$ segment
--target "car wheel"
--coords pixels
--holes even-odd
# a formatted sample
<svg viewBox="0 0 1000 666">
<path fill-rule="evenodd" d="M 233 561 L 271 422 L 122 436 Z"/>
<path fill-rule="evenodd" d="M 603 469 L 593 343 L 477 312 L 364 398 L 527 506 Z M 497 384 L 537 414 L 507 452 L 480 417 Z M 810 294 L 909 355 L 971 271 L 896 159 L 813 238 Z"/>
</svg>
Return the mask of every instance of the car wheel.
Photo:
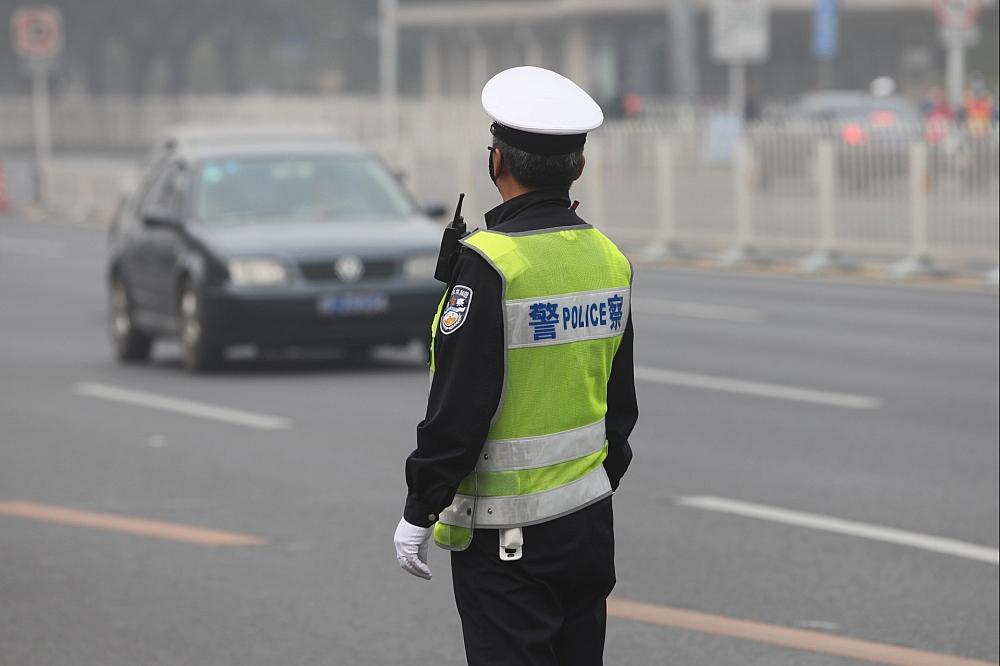
<svg viewBox="0 0 1000 666">
<path fill-rule="evenodd" d="M 212 341 L 212 332 L 207 325 L 202 299 L 194 286 L 187 284 L 182 290 L 179 304 L 180 336 L 183 354 L 183 364 L 188 370 L 197 371 L 209 370 L 218 366 L 222 359 L 222 349 Z"/>
<path fill-rule="evenodd" d="M 121 279 L 115 278 L 111 284 L 109 294 L 109 329 L 114 352 L 116 359 L 122 362 L 137 362 L 149 360 L 153 339 L 136 328 L 133 319 L 132 306 L 127 286 Z"/>
</svg>

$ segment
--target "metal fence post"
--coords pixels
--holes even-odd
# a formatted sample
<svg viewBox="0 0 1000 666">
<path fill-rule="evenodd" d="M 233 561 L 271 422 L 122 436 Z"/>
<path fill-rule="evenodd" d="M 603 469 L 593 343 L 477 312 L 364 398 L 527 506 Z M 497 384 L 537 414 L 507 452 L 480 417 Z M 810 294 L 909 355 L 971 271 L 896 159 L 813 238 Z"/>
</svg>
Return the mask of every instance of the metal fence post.
<svg viewBox="0 0 1000 666">
<path fill-rule="evenodd" d="M 733 157 L 733 180 L 735 192 L 735 206 L 736 238 L 734 246 L 724 252 L 719 258 L 720 265 L 731 266 L 753 259 L 756 253 L 753 243 L 753 223 L 752 216 L 754 169 L 751 143 L 746 136 L 742 136 L 735 142 Z"/>
<path fill-rule="evenodd" d="M 910 201 L 909 212 L 911 231 L 910 247 L 908 255 L 901 260 L 891 265 L 889 271 L 893 278 L 903 278 L 918 273 L 929 273 L 932 269 L 932 263 L 928 251 L 928 210 L 927 206 L 928 190 L 928 165 L 927 144 L 921 141 L 914 141 L 909 146 L 909 191 Z"/>
<path fill-rule="evenodd" d="M 679 251 L 677 235 L 676 177 L 673 142 L 667 135 L 658 135 L 655 142 L 655 190 L 656 196 L 657 230 L 655 240 L 643 253 L 647 259 L 658 259 L 677 255 Z"/>
<path fill-rule="evenodd" d="M 51 184 L 51 169 L 52 153 L 51 116 L 49 86 L 49 70 L 47 66 L 37 62 L 32 68 L 32 89 L 34 128 L 35 158 L 35 171 L 37 187 L 37 203 L 44 210 L 51 206 L 52 189 Z"/>
<path fill-rule="evenodd" d="M 815 158 L 816 162 L 816 177 L 818 233 L 818 241 L 816 251 L 797 262 L 800 272 L 811 273 L 830 268 L 844 269 L 855 268 L 854 264 L 844 258 L 837 247 L 836 222 L 836 199 L 837 183 L 836 156 L 833 142 L 829 139 L 821 139 L 816 146 Z"/>
</svg>

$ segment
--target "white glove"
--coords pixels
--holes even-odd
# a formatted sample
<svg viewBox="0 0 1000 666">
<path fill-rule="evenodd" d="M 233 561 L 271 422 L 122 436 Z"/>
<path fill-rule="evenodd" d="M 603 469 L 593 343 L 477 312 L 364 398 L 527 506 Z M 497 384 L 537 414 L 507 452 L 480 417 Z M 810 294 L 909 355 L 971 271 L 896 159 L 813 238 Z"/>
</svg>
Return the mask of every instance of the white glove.
<svg viewBox="0 0 1000 666">
<path fill-rule="evenodd" d="M 432 578 L 432 574 L 427 564 L 429 540 L 433 529 L 415 526 L 401 518 L 395 532 L 394 538 L 397 560 L 400 566 L 407 572 L 415 576 L 428 580 Z"/>
</svg>

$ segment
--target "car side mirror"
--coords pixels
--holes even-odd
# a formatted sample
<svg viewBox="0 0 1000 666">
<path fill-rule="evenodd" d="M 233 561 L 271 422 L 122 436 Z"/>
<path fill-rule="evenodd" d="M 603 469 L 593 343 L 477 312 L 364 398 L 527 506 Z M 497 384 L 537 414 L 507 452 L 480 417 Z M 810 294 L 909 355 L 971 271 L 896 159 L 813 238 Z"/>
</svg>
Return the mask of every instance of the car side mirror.
<svg viewBox="0 0 1000 666">
<path fill-rule="evenodd" d="M 143 224 L 147 227 L 153 229 L 179 229 L 183 226 L 181 219 L 171 212 L 154 209 L 143 213 Z"/>
<path fill-rule="evenodd" d="M 433 202 L 424 206 L 423 211 L 425 215 L 433 219 L 439 219 L 443 218 L 448 214 L 448 210 L 445 204 L 438 202 Z"/>
</svg>

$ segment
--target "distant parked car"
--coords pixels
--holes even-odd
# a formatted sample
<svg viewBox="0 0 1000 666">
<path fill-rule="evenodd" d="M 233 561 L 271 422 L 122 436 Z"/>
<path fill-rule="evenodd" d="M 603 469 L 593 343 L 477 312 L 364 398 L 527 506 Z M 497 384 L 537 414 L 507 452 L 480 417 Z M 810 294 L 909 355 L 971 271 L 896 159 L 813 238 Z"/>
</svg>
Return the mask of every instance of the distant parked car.
<svg viewBox="0 0 1000 666">
<path fill-rule="evenodd" d="M 905 182 L 908 164 L 909 143 L 924 137 L 924 122 L 917 105 L 904 98 L 896 96 L 875 96 L 868 93 L 849 91 L 828 91 L 804 95 L 785 112 L 770 117 L 751 134 L 755 139 L 756 174 L 762 186 L 767 187 L 783 177 L 797 178 L 814 171 L 811 161 L 817 141 L 825 138 L 834 144 L 838 185 L 849 190 L 859 190 L 887 180 Z"/>
<path fill-rule="evenodd" d="M 895 96 L 875 96 L 867 93 L 848 91 L 831 91 L 805 94 L 791 110 L 792 119 L 832 123 L 832 128 L 841 130 L 840 137 L 845 143 L 854 145 L 870 140 L 895 136 L 902 132 L 920 134 L 923 122 L 918 106 L 906 98 Z"/>
<path fill-rule="evenodd" d="M 358 355 L 377 345 L 427 341 L 432 316 L 444 288 L 432 278 L 441 229 L 421 212 L 390 171 L 373 154 L 317 130 L 179 128 L 158 143 L 135 194 L 120 208 L 110 230 L 110 254 L 107 267 L 111 336 L 116 357 L 122 361 L 145 361 L 156 338 L 180 338 L 185 366 L 198 371 L 218 364 L 227 346 L 251 344 L 263 349 L 290 347 L 338 347 Z"/>
</svg>

